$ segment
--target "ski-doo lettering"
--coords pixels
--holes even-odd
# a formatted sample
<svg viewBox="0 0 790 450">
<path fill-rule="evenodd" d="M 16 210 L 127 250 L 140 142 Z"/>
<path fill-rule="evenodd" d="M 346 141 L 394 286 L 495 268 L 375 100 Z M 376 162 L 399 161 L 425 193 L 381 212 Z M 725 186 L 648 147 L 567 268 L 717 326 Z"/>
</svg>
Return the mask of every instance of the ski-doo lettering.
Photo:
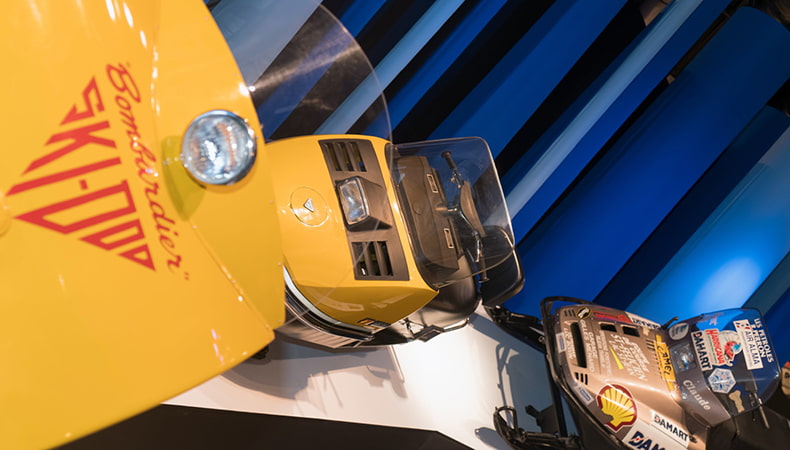
<svg viewBox="0 0 790 450">
<path fill-rule="evenodd" d="M 101 98 L 99 94 L 97 83 L 95 77 L 92 77 L 82 93 L 83 106 L 86 107 L 82 110 L 78 110 L 77 104 L 74 104 L 71 109 L 64 118 L 60 125 L 64 125 L 71 122 L 87 118 L 94 117 L 95 111 L 104 112 L 104 106 Z"/>
<path fill-rule="evenodd" d="M 47 164 L 89 144 L 94 144 L 110 148 L 115 148 L 115 142 L 110 139 L 94 135 L 99 131 L 110 128 L 109 121 L 102 121 L 78 127 L 74 129 L 59 133 L 53 134 L 45 144 L 48 145 L 63 141 L 70 141 L 68 144 L 32 162 L 26 171 L 27 172 Z"/>
<path fill-rule="evenodd" d="M 33 161 L 24 172 L 26 173 L 45 165 L 89 144 L 94 144 L 110 148 L 116 148 L 115 141 L 95 134 L 100 131 L 110 127 L 109 121 L 105 120 L 85 125 L 63 132 L 53 134 L 45 144 L 48 145 L 64 141 L 71 141 L 62 147 Z M 76 121 L 94 117 L 96 113 L 104 110 L 104 105 L 99 94 L 98 88 L 94 77 L 89 82 L 82 93 L 82 98 L 84 109 L 79 109 L 75 103 L 59 125 L 64 125 Z"/>
</svg>

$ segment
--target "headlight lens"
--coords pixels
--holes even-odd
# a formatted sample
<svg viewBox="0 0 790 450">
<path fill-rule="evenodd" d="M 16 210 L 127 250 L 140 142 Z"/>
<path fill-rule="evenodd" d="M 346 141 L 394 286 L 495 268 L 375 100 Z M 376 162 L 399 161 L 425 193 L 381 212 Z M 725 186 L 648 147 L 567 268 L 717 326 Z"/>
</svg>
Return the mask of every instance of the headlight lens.
<svg viewBox="0 0 790 450">
<path fill-rule="evenodd" d="M 338 185 L 338 190 L 342 208 L 348 225 L 353 225 L 361 222 L 369 217 L 369 210 L 366 197 L 364 193 L 363 187 L 358 177 L 353 177 L 342 181 Z"/>
<path fill-rule="evenodd" d="M 181 160 L 192 176 L 203 183 L 219 185 L 232 184 L 242 179 L 249 171 L 254 163 L 257 146 L 254 132 L 242 118 L 228 111 L 220 110 L 214 110 L 203 114 L 194 119 L 185 132 L 181 152 Z"/>
</svg>

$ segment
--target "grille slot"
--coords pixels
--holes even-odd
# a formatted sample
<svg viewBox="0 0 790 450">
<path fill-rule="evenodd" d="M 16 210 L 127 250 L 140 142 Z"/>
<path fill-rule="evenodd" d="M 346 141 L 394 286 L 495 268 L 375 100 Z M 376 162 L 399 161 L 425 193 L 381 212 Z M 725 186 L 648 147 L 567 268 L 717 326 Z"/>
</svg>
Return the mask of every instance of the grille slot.
<svg viewBox="0 0 790 450">
<path fill-rule="evenodd" d="M 639 332 L 637 328 L 631 326 L 623 325 L 622 328 L 624 334 L 636 337 L 639 337 Z"/>
<path fill-rule="evenodd" d="M 574 377 L 575 375 L 576 380 L 586 385 L 588 384 L 588 374 L 584 373 L 576 372 L 574 372 Z"/>
<path fill-rule="evenodd" d="M 393 276 L 393 270 L 386 241 L 374 241 L 372 242 L 352 242 L 352 250 L 354 255 L 355 267 L 355 271 L 357 276 L 368 279 L 373 278 L 383 278 Z"/>
<path fill-rule="evenodd" d="M 322 149 L 329 163 L 329 167 L 337 172 L 366 172 L 367 168 L 361 152 L 358 143 L 354 141 L 322 141 L 321 144 Z"/>
<path fill-rule="evenodd" d="M 574 347 L 576 355 L 576 365 L 583 368 L 587 368 L 586 354 L 579 324 L 577 323 L 572 323 L 570 326 L 573 342 Z"/>
</svg>

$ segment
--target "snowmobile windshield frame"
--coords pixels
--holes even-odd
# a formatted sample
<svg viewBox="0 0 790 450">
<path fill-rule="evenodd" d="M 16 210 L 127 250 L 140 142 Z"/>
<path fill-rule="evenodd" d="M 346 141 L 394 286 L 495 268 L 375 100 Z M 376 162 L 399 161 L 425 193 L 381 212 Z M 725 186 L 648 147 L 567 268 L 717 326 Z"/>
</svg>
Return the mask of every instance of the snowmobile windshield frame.
<svg viewBox="0 0 790 450">
<path fill-rule="evenodd" d="M 514 255 L 514 239 L 506 204 L 492 156 L 485 141 L 478 138 L 459 138 L 389 146 L 387 157 L 400 211 L 404 218 L 412 250 L 420 273 L 428 284 L 437 289 L 477 275 L 482 283 L 487 280 L 487 272 Z"/>
<path fill-rule="evenodd" d="M 758 309 L 727 309 L 705 314 L 674 324 L 667 329 L 667 335 L 670 355 L 681 394 L 680 402 L 684 408 L 703 418 L 711 425 L 721 422 L 721 418 L 712 412 L 711 398 L 717 400 L 732 417 L 756 409 L 770 398 L 779 383 L 780 369 L 770 338 L 764 326 L 764 321 Z"/>
</svg>

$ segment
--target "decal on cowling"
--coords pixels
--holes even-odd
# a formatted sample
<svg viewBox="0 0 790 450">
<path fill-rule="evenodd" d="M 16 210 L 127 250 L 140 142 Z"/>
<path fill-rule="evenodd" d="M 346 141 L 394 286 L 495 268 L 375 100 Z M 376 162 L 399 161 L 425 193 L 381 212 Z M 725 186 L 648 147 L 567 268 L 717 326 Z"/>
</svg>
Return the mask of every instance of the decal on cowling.
<svg viewBox="0 0 790 450">
<path fill-rule="evenodd" d="M 612 313 L 601 311 L 593 311 L 593 316 L 598 320 L 603 320 L 607 321 L 620 322 L 629 324 L 633 324 L 633 322 L 629 316 L 625 314 L 621 313 Z"/>
<path fill-rule="evenodd" d="M 692 339 L 700 368 L 703 370 L 709 370 L 716 366 L 732 366 L 735 356 L 742 351 L 741 339 L 737 332 L 730 330 L 725 330 L 721 331 L 715 328 L 696 331 L 692 332 Z"/>
<path fill-rule="evenodd" d="M 763 358 L 769 363 L 774 363 L 774 357 L 760 318 L 755 318 L 753 323 L 746 319 L 733 321 L 733 323 L 744 347 L 743 351 L 747 368 L 751 370 L 763 368 Z"/>
<path fill-rule="evenodd" d="M 143 188 L 143 193 L 159 244 L 166 256 L 166 266 L 173 272 L 182 272 L 182 257 L 177 250 L 175 222 L 161 204 L 155 154 L 143 143 L 133 111 L 142 98 L 132 75 L 124 64 L 105 66 L 106 79 L 112 87 L 119 121 L 128 139 L 120 153 L 116 141 L 106 135 L 113 127 L 106 111 L 111 104 L 104 103 L 96 76 L 90 79 L 81 93 L 80 99 L 70 108 L 59 125 L 59 129 L 48 138 L 44 145 L 55 150 L 33 160 L 22 174 L 29 175 L 45 168 L 56 169 L 51 173 L 20 182 L 10 188 L 7 195 L 12 196 L 71 180 L 76 180 L 77 194 L 68 185 L 58 184 L 51 197 L 60 196 L 50 203 L 16 215 L 16 219 L 63 234 L 77 233 L 80 240 L 103 250 L 109 251 L 150 270 L 156 270 L 156 266 L 128 178 L 119 173 L 114 183 L 92 181 L 90 175 L 120 166 L 127 159 L 137 169 L 136 175 Z M 70 153 L 113 150 L 111 155 L 104 154 L 91 163 L 69 167 L 64 170 L 60 165 Z M 184 278 L 188 279 L 188 273 L 183 273 Z M 102 183 L 94 188 L 93 183 Z"/>
<path fill-rule="evenodd" d="M 671 420 L 655 411 L 651 411 L 651 425 L 659 430 L 663 433 L 679 443 L 685 447 L 688 447 L 690 435 L 688 431 Z"/>
<path fill-rule="evenodd" d="M 659 369 L 661 376 L 665 381 L 669 390 L 674 392 L 676 389 L 676 378 L 673 365 L 672 365 L 670 352 L 667 344 L 663 340 L 660 335 L 656 335 L 656 339 L 654 343 L 656 358 L 659 365 Z"/>
<path fill-rule="evenodd" d="M 736 383 L 734 376 L 731 370 L 722 368 L 715 368 L 708 377 L 708 383 L 712 391 L 719 393 L 726 394 L 730 392 Z"/>
<path fill-rule="evenodd" d="M 649 437 L 640 431 L 636 430 L 633 434 L 634 435 L 626 439 L 627 444 L 632 447 L 641 450 L 665 450 L 665 447 L 658 443 L 654 443 L 654 439 Z"/>
<path fill-rule="evenodd" d="M 631 425 L 636 421 L 637 417 L 636 405 L 630 393 L 624 387 L 617 385 L 607 385 L 597 394 L 597 403 L 602 412 L 611 418 L 603 424 L 616 432 L 625 426 Z"/>
</svg>

